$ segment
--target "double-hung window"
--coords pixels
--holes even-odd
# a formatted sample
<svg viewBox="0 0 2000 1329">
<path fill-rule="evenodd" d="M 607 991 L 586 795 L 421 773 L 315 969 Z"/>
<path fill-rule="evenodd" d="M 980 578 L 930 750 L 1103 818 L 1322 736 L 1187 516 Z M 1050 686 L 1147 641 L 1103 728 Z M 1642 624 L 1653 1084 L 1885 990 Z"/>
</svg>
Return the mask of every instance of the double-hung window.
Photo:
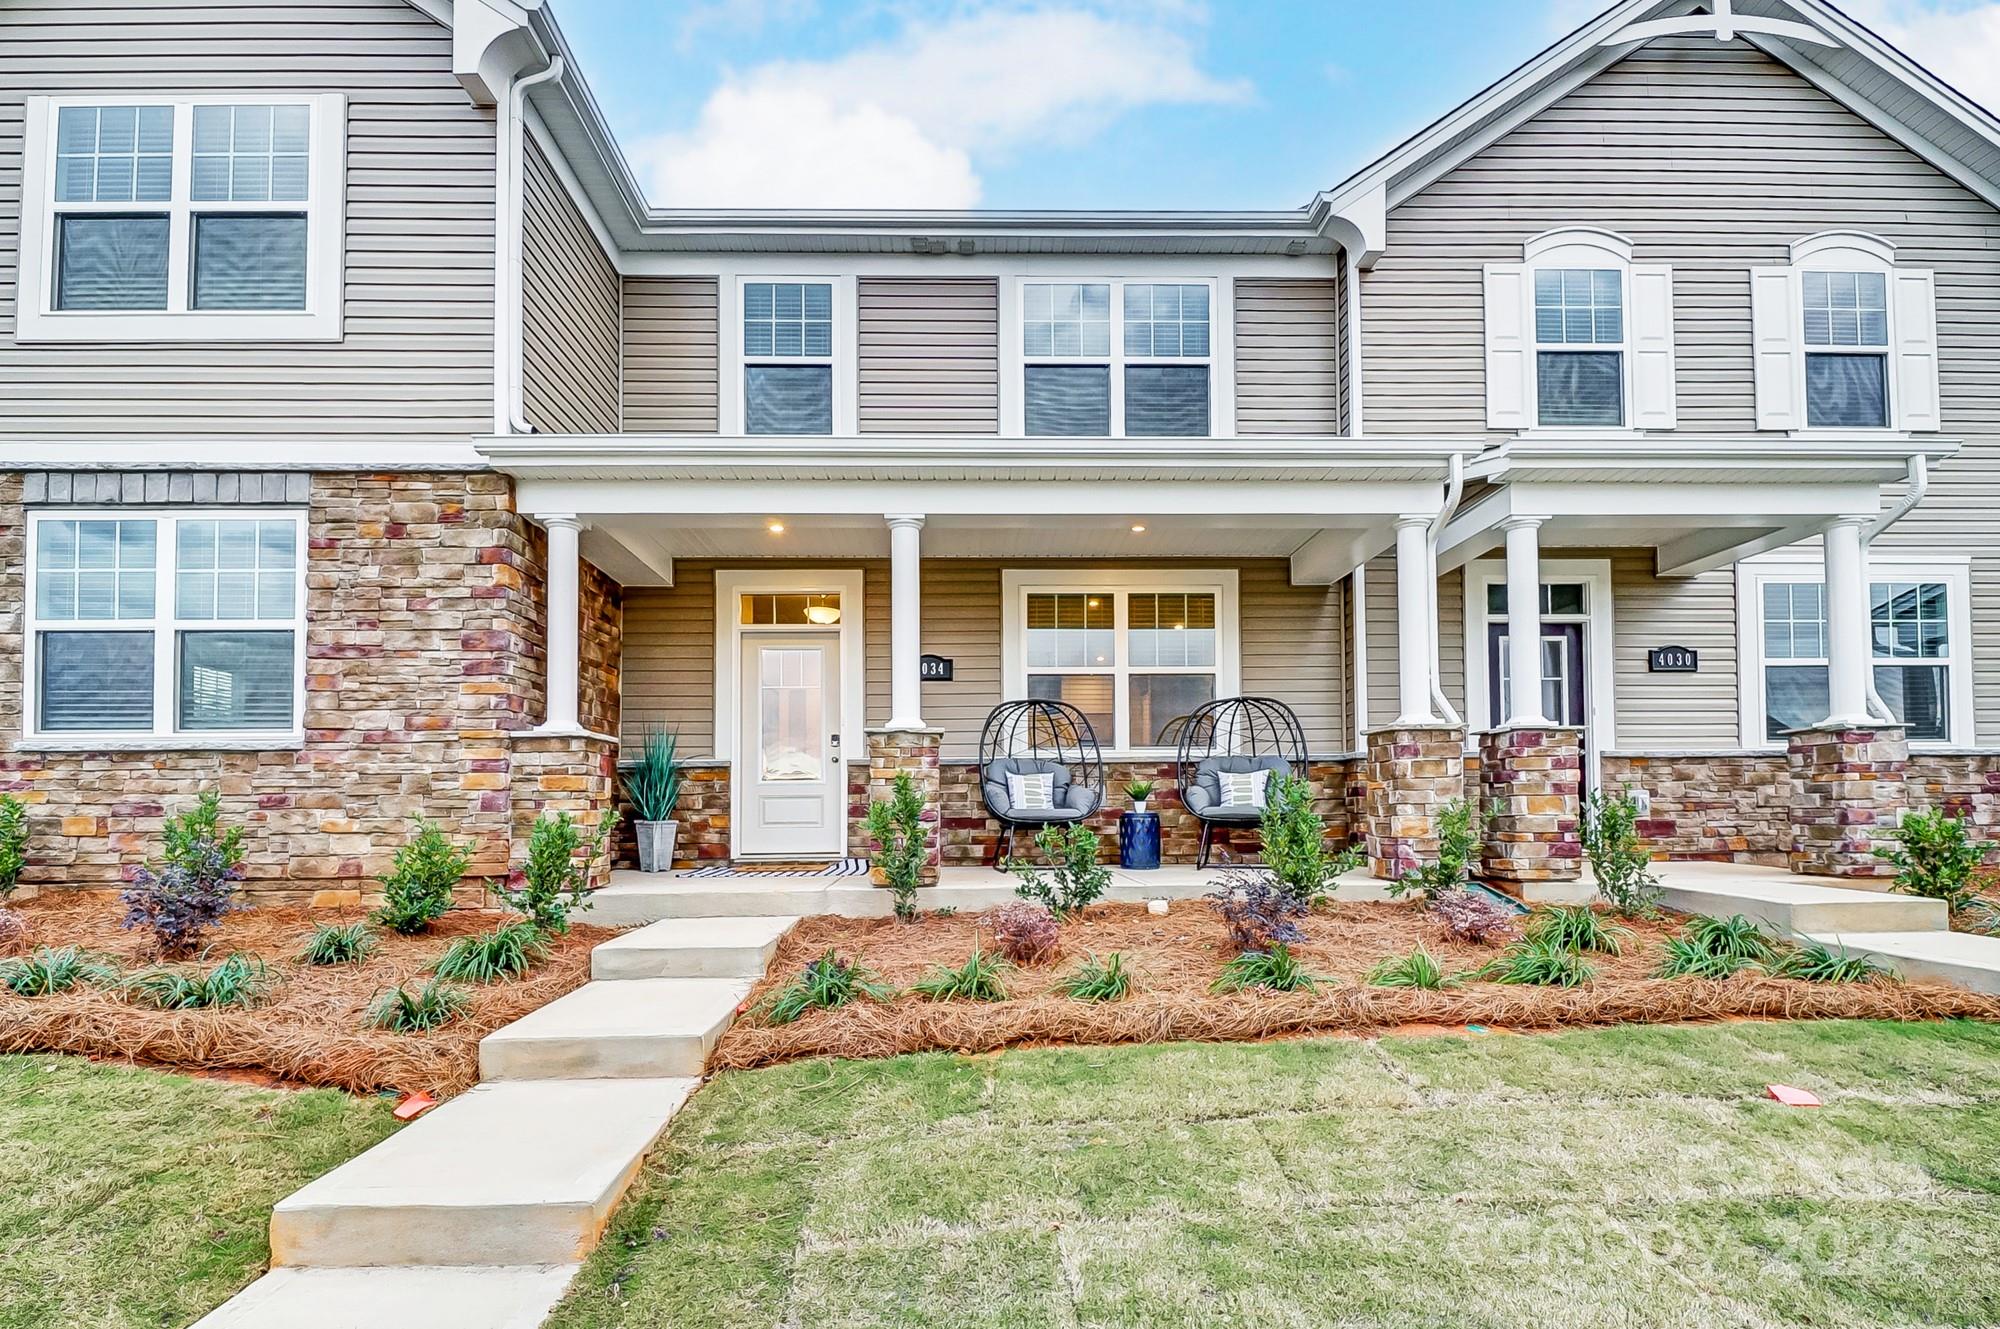
<svg viewBox="0 0 2000 1329">
<path fill-rule="evenodd" d="M 755 435 L 825 435 L 833 433 L 835 353 L 833 284 L 825 281 L 755 280 L 742 283 L 742 313 L 744 433 Z"/>
<path fill-rule="evenodd" d="M 1028 436 L 1206 437 L 1212 433 L 1214 284 L 1207 282 L 1106 281 L 1066 282 L 1024 281 L 1020 287 L 1023 425 Z"/>
<path fill-rule="evenodd" d="M 1536 380 L 1538 423 L 1544 427 L 1620 426 L 1624 425 L 1625 326 L 1622 271 L 1614 269 L 1538 268 L 1533 273 Z"/>
<path fill-rule="evenodd" d="M 29 736 L 54 742 L 292 740 L 301 730 L 300 668 L 304 626 L 304 523 L 299 512 L 239 511 L 206 512 L 37 512 L 31 516 L 28 624 Z"/>
<path fill-rule="evenodd" d="M 344 98 L 334 95 L 297 97 L 38 97 L 30 99 L 23 217 L 21 335 L 26 340 L 246 340 L 333 339 L 339 337 Z"/>
<path fill-rule="evenodd" d="M 1888 367 L 1889 335 L 1886 274 L 1872 271 L 1855 272 L 1806 270 L 1800 274 L 1807 422 L 1809 427 L 1886 427 L 1889 422 Z"/>
</svg>

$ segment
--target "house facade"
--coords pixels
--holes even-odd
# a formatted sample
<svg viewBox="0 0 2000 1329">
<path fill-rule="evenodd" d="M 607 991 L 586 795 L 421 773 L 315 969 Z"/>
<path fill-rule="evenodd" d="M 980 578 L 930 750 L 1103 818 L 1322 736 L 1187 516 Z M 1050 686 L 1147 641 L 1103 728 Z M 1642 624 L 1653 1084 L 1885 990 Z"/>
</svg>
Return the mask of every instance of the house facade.
<svg viewBox="0 0 2000 1329">
<path fill-rule="evenodd" d="M 1089 716 L 1112 778 L 1173 782 L 1175 722 L 1211 697 L 1271 696 L 1298 715 L 1331 834 L 1365 840 L 1382 875 L 1431 853 L 1435 807 L 1459 793 L 1493 803 L 1488 871 L 1525 884 L 1574 876 L 1579 788 L 1631 789 L 1656 852 L 1865 875 L 1869 840 L 1901 805 L 1943 805 L 2000 824 L 2000 564 L 1990 477 L 2000 456 L 2000 123 L 1837 10 L 1816 0 L 1755 0 L 1713 16 L 1682 0 L 1626 0 L 1298 211 L 1169 213 L 667 212 L 646 205 L 548 9 L 500 0 L 275 0 L 50 8 L 0 3 L 0 784 L 30 803 L 35 883 L 113 887 L 202 788 L 248 827 L 254 885 L 299 894 L 362 888 L 422 815 L 477 846 L 476 874 L 503 872 L 539 811 L 609 807 L 619 750 L 664 724 L 691 763 L 680 815 L 684 861 L 820 860 L 867 852 L 858 813 L 898 769 L 915 772 L 936 809 L 944 864 L 983 862 L 999 833 L 978 792 L 979 732 L 1003 700 L 1058 698 Z M 1167 858 L 1193 855 L 1195 823 L 1166 797 Z"/>
</svg>

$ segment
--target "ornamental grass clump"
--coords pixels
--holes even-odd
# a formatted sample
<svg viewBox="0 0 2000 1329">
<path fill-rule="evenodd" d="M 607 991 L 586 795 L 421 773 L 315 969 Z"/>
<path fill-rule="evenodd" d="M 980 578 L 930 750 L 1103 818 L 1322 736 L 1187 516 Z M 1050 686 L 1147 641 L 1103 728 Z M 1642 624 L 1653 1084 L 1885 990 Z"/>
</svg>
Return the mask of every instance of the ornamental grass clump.
<svg viewBox="0 0 2000 1329">
<path fill-rule="evenodd" d="M 1585 799 L 1578 833 L 1600 895 L 1624 918 L 1644 918 L 1656 915 L 1663 888 L 1651 869 L 1651 857 L 1637 831 L 1638 811 L 1637 801 L 1625 793 L 1610 795 L 1596 789 Z"/>
<path fill-rule="evenodd" d="M 829 949 L 819 957 L 808 963 L 798 977 L 771 993 L 758 1007 L 757 1014 L 770 1025 L 782 1025 L 794 1022 L 809 1011 L 834 1009 L 858 1000 L 888 1001 L 894 997 L 894 989 L 877 982 L 869 970 Z"/>
<path fill-rule="evenodd" d="M 1071 998 L 1091 1002 L 1107 1002 L 1121 1000 L 1135 989 L 1135 982 L 1122 953 L 1112 952 L 1101 959 L 1094 954 L 1087 957 L 1077 971 L 1058 982 L 1058 990 Z"/>
<path fill-rule="evenodd" d="M 1970 842 L 1965 821 L 1939 810 L 1910 810 L 1893 832 L 1896 844 L 1875 846 L 1874 855 L 1896 866 L 1895 889 L 1908 894 L 1945 901 L 1953 915 L 1962 911 L 1979 895 L 1979 885 L 1974 875 L 1984 860 L 1984 849 Z"/>
<path fill-rule="evenodd" d="M 1515 944 L 1479 972 L 1479 977 L 1503 984 L 1549 986 L 1565 988 L 1579 987 L 1595 978 L 1597 970 L 1584 960 L 1579 952 L 1552 940 L 1524 940 Z"/>
<path fill-rule="evenodd" d="M 1529 917 L 1525 931 L 1526 939 L 1535 942 L 1546 942 L 1574 951 L 1593 951 L 1616 957 L 1621 954 L 1621 941 L 1633 935 L 1631 929 L 1607 923 L 1588 905 L 1546 906 L 1536 909 Z"/>
<path fill-rule="evenodd" d="M 399 1033 L 418 1033 L 432 1031 L 452 1022 L 470 1010 L 470 1000 L 465 991 L 433 978 L 418 989 L 398 986 L 380 993 L 369 1006 L 364 1020 L 368 1027 Z"/>
<path fill-rule="evenodd" d="M 194 809 L 167 820 L 163 828 L 164 851 L 161 860 L 137 868 L 133 886 L 119 897 L 128 908 L 122 924 L 125 928 L 143 927 L 151 931 L 157 952 L 163 959 L 177 959 L 192 953 L 204 937 L 237 905 L 235 896 L 242 877 L 242 828 L 221 829 L 218 792 L 204 791 Z"/>
<path fill-rule="evenodd" d="M 371 917 L 374 922 L 404 936 L 424 933 L 451 908 L 455 891 L 471 862 L 470 852 L 453 844 L 436 823 L 417 817 L 414 836 L 395 851 L 390 872 L 380 879 L 384 901 Z"/>
<path fill-rule="evenodd" d="M 936 968 L 922 980 L 911 985 L 910 992 L 930 1000 L 1005 1001 L 1007 995 L 1001 975 L 1005 962 L 975 946 L 967 962 L 956 969 Z"/>
<path fill-rule="evenodd" d="M 1023 898 L 1041 904 L 1059 919 L 1071 917 L 1099 899 L 1110 886 L 1111 872 L 1098 862 L 1100 844 L 1098 834 L 1085 825 L 1077 823 L 1047 825 L 1034 839 L 1047 865 L 1021 864 L 1015 869 L 1021 880 L 1015 892 Z"/>
<path fill-rule="evenodd" d="M 490 932 L 455 938 L 432 968 L 439 979 L 488 983 L 520 977 L 549 955 L 549 947 L 543 932 L 527 919 L 517 919 Z"/>
<path fill-rule="evenodd" d="M 1225 870 L 1223 885 L 1205 896 L 1228 930 L 1232 947 L 1241 952 L 1264 950 L 1275 944 L 1293 944 L 1305 939 L 1297 920 L 1308 915 L 1310 903 L 1279 884 L 1269 869 L 1248 867 L 1233 867 Z"/>
<path fill-rule="evenodd" d="M 1462 975 L 1448 973 L 1427 950 L 1420 946 L 1405 956 L 1385 959 L 1371 969 L 1365 980 L 1368 985 L 1389 988 L 1441 990 L 1463 986 Z"/>
<path fill-rule="evenodd" d="M 620 816 L 615 809 L 606 809 L 589 839 L 566 811 L 543 812 L 530 831 L 528 858 L 522 870 L 523 884 L 518 889 L 495 884 L 495 893 L 543 933 L 560 934 L 568 932 L 570 913 L 588 909 L 589 880 L 592 867 L 612 836 Z"/>
<path fill-rule="evenodd" d="M 1691 919 L 1678 936 L 1664 943 L 1660 976 L 1667 978 L 1690 977 L 1713 979 L 1726 978 L 1741 971 L 1766 966 L 1778 958 L 1778 947 L 1752 920 L 1741 914 L 1723 918 L 1704 916 Z"/>
<path fill-rule="evenodd" d="M 1315 991 L 1319 981 L 1307 972 L 1285 944 L 1277 943 L 1263 950 L 1243 952 L 1225 964 L 1221 974 L 1212 986 L 1215 993 L 1235 993 L 1255 989 L 1279 992 Z"/>
<path fill-rule="evenodd" d="M 29 956 L 0 961 L 0 985 L 21 997 L 40 997 L 67 991 L 81 984 L 103 985 L 116 981 L 118 973 L 108 965 L 90 959 L 78 946 L 59 948 L 40 948 Z"/>
<path fill-rule="evenodd" d="M 1060 924 L 1048 910 L 1040 906 L 1021 903 L 1004 906 L 995 911 L 992 927 L 996 947 L 1011 963 L 1022 966 L 1038 965 L 1051 960 L 1059 952 L 1061 936 Z"/>
<path fill-rule="evenodd" d="M 303 944 L 298 958 L 302 963 L 314 966 L 358 965 L 376 947 L 376 938 L 364 922 L 345 925 L 323 923 L 316 926 Z"/>
<path fill-rule="evenodd" d="M 1764 967 L 1772 977 L 1822 983 L 1852 983 L 1895 980 L 1895 974 L 1863 955 L 1849 953 L 1844 946 L 1836 948 L 1817 942 L 1809 942 L 1789 949 Z"/>
<path fill-rule="evenodd" d="M 647 823 L 669 822 L 675 819 L 683 771 L 677 757 L 677 733 L 655 724 L 645 731 L 639 759 L 621 770 L 621 780 L 637 821 Z"/>
<path fill-rule="evenodd" d="M 1431 913 L 1450 939 L 1480 945 L 1514 940 L 1520 934 L 1519 913 L 1482 891 L 1462 889 L 1449 892 L 1435 899 L 1430 906 Z"/>
<path fill-rule="evenodd" d="M 917 919 L 916 897 L 929 856 L 929 834 L 924 820 L 925 806 L 910 773 L 898 772 L 894 777 L 890 798 L 871 801 L 867 811 L 863 828 L 876 847 L 870 862 L 892 893 L 895 916 L 905 924 Z"/>
<path fill-rule="evenodd" d="M 269 992 L 269 980 L 264 964 L 254 957 L 238 953 L 230 955 L 210 970 L 154 969 L 132 976 L 126 983 L 127 990 L 139 1000 L 163 1010 L 209 1009 L 232 1006 L 247 1009 L 257 1006 Z"/>
</svg>

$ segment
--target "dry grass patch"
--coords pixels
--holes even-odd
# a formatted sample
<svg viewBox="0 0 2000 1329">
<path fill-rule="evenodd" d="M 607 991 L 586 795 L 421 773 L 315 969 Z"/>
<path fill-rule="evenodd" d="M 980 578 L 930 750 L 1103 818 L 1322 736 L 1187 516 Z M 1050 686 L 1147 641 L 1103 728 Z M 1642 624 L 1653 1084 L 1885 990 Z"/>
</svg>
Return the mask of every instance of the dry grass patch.
<svg viewBox="0 0 2000 1329">
<path fill-rule="evenodd" d="M 81 987 L 53 996 L 24 999 L 0 989 L 0 1053 L 65 1052 L 191 1070 L 247 1072 L 289 1082 L 367 1092 L 385 1088 L 455 1094 L 477 1082 L 477 1042 L 486 1034 L 581 986 L 589 977 L 589 951 L 612 932 L 581 925 L 550 939 L 551 955 L 521 979 L 487 985 L 463 984 L 470 1003 L 465 1016 L 438 1030 L 417 1036 L 364 1028 L 367 1010 L 374 997 L 397 985 L 419 986 L 453 939 L 494 928 L 503 915 L 470 911 L 450 912 L 427 934 L 410 938 L 379 929 L 375 946 L 359 964 L 315 966 L 299 963 L 298 953 L 315 924 L 358 922 L 366 913 L 257 906 L 226 916 L 205 950 L 209 967 L 233 952 L 254 955 L 266 965 L 269 996 L 255 1008 L 158 1011 L 109 988 Z M 34 947 L 75 945 L 130 972 L 150 964 L 147 935 L 118 927 L 122 908 L 106 897 L 44 897 L 18 907 Z"/>
</svg>

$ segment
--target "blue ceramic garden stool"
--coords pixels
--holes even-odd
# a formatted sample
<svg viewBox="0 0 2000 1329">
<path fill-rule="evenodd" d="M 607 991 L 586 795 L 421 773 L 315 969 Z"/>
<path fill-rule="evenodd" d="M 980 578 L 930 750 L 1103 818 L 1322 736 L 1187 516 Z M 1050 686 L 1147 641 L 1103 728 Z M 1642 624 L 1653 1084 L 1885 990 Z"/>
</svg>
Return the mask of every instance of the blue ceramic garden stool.
<svg viewBox="0 0 2000 1329">
<path fill-rule="evenodd" d="M 1153 870 L 1159 868 L 1161 851 L 1161 826 L 1159 814 L 1151 812 L 1125 812 L 1120 815 L 1120 867 L 1129 870 Z"/>
</svg>

